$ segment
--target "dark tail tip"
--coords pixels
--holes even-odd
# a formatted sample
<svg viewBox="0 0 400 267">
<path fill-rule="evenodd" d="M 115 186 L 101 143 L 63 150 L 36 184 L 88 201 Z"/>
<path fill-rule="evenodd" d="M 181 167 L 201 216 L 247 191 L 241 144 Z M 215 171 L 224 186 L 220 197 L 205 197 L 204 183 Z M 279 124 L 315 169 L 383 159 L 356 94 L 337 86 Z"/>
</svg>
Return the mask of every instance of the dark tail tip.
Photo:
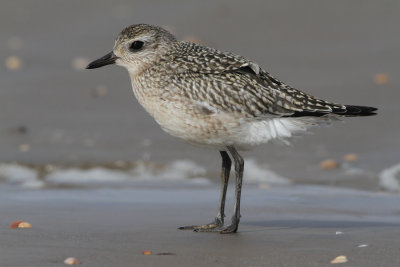
<svg viewBox="0 0 400 267">
<path fill-rule="evenodd" d="M 349 105 L 345 105 L 346 109 L 346 112 L 339 115 L 350 116 L 370 116 L 378 114 L 375 111 L 379 110 L 378 109 L 374 107 L 363 106 Z"/>
</svg>

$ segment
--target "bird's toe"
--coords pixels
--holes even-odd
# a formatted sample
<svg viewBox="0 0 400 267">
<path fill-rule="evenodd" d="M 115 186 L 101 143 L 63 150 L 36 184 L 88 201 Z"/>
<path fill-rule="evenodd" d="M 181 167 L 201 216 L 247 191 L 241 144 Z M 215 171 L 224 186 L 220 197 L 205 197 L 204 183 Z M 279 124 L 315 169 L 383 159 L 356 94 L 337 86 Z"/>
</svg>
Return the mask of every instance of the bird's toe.
<svg viewBox="0 0 400 267">
<path fill-rule="evenodd" d="M 200 225 L 184 226 L 177 228 L 180 230 L 192 230 L 198 232 L 204 232 L 209 231 L 214 229 L 218 229 L 222 227 L 223 225 L 223 221 L 219 218 L 214 218 L 216 219 L 212 222 L 208 224 Z"/>
</svg>

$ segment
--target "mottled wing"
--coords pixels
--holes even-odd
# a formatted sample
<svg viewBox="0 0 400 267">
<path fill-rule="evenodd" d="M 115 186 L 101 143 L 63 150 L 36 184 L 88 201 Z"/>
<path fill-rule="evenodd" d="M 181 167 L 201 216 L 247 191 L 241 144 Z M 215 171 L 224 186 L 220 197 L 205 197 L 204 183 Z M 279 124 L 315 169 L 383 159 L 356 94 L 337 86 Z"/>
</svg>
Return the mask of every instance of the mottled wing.
<svg viewBox="0 0 400 267">
<path fill-rule="evenodd" d="M 238 112 L 250 117 L 281 116 L 293 116 L 322 115 L 333 112 L 338 113 L 345 112 L 346 108 L 342 105 L 325 102 L 286 85 L 263 70 L 255 63 L 234 54 L 185 42 L 176 43 L 175 52 L 168 55 L 167 68 L 170 73 L 171 81 L 174 86 L 184 86 L 185 90 L 182 90 L 182 94 L 195 101 L 212 104 L 216 108 L 223 111 Z"/>
</svg>

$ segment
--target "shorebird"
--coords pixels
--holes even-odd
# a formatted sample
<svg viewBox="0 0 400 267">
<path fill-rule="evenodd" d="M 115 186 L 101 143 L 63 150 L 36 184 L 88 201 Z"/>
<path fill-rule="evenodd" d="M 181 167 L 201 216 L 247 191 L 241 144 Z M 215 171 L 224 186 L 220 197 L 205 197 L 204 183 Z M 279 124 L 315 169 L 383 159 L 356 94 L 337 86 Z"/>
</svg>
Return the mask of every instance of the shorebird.
<svg viewBox="0 0 400 267">
<path fill-rule="evenodd" d="M 193 144 L 218 149 L 222 158 L 221 191 L 220 201 L 217 215 L 213 222 L 202 225 L 184 226 L 177 229 L 189 229 L 200 232 L 233 233 L 237 231 L 240 219 L 240 204 L 244 161 L 238 151 L 246 149 L 276 140 L 286 143 L 287 139 L 302 132 L 306 132 L 310 127 L 324 124 L 335 118 L 346 116 L 365 116 L 374 115 L 377 109 L 373 107 L 337 104 L 321 100 L 287 85 L 271 75 L 256 63 L 241 56 L 188 42 L 178 41 L 172 34 L 160 27 L 144 24 L 137 24 L 126 27 L 117 37 L 112 52 L 89 64 L 86 69 L 92 69 L 111 64 L 115 64 L 126 68 L 130 74 L 132 88 L 137 100 L 157 122 L 165 132 Z M 224 225 L 225 200 L 231 165 L 231 157 L 233 158 L 236 178 L 235 191 L 234 213 L 230 224 Z"/>
</svg>

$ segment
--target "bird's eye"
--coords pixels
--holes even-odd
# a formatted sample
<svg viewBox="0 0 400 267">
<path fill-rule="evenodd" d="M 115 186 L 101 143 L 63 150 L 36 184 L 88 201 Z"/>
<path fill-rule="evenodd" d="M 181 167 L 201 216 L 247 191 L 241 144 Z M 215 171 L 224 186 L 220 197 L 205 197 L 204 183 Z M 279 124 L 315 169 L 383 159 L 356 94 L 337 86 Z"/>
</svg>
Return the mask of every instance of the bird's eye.
<svg viewBox="0 0 400 267">
<path fill-rule="evenodd" d="M 143 47 L 144 43 L 145 42 L 139 41 L 135 41 L 133 42 L 132 42 L 129 48 L 131 52 L 137 51 Z"/>
</svg>

